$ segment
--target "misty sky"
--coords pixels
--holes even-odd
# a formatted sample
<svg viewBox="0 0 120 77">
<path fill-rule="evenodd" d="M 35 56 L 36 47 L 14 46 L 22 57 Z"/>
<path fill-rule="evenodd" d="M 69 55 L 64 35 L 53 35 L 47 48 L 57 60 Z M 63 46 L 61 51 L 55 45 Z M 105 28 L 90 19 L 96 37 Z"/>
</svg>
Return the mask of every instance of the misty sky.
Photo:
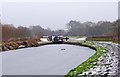
<svg viewBox="0 0 120 77">
<path fill-rule="evenodd" d="M 120 2 L 119 0 L 118 7 L 118 19 L 120 19 Z"/>
<path fill-rule="evenodd" d="M 2 23 L 5 23 L 12 24 L 17 27 L 18 26 L 22 25 L 27 27 L 33 25 L 39 25 L 43 27 L 44 28 L 48 28 L 48 27 L 52 29 L 53 30 L 60 29 L 64 29 L 66 28 L 66 24 L 71 20 L 76 20 L 82 22 L 91 21 L 95 22 L 100 21 L 116 21 L 114 20 L 118 19 L 118 3 L 116 2 L 33 2 L 4 2 L 6 3 L 2 3 Z"/>
</svg>

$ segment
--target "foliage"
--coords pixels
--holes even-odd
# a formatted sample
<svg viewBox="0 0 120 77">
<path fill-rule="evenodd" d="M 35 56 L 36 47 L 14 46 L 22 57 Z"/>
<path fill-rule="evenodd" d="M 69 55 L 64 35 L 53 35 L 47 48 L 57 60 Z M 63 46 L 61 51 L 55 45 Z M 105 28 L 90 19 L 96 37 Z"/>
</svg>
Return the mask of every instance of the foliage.
<svg viewBox="0 0 120 77">
<path fill-rule="evenodd" d="M 13 25 L 9 24 L 0 24 L 0 25 L 2 28 L 2 38 L 3 42 L 5 40 L 16 38 L 18 38 L 29 37 L 30 35 L 30 30 L 28 28 L 20 26 L 17 28 L 16 29 Z"/>
<path fill-rule="evenodd" d="M 120 41 L 120 19 L 116 21 L 113 23 L 114 32 L 115 32 L 117 36 L 117 40 Z"/>
<path fill-rule="evenodd" d="M 61 36 L 59 35 L 66 36 L 99 36 L 103 35 L 110 36 L 117 35 L 113 37 L 116 39 L 114 40 L 118 40 L 120 37 L 120 23 L 119 25 L 120 20 L 118 20 L 114 22 L 104 21 L 100 21 L 96 23 L 92 22 L 86 22 L 82 23 L 78 21 L 72 20 L 70 22 L 66 24 L 68 29 L 69 30 L 56 30 L 54 31 L 49 28 L 45 29 L 43 28 L 39 25 L 35 25 L 28 27 L 30 28 L 19 26 L 20 27 L 15 27 L 11 24 L 1 24 L 0 22 L 0 30 L 2 27 L 2 38 L 3 40 L 7 40 L 13 38 L 20 38 L 29 37 L 33 37 L 38 36 L 36 37 L 49 36 L 53 35 L 56 36 Z"/>
<path fill-rule="evenodd" d="M 113 29 L 112 25 L 113 23 L 106 21 L 100 21 L 97 23 L 90 22 L 86 22 L 82 23 L 78 21 L 75 21 L 71 20 L 67 25 L 68 31 L 68 35 L 80 36 L 84 36 L 84 35 L 89 36 L 93 35 L 91 36 L 98 35 L 102 35 L 109 32 L 112 32 Z"/>
</svg>

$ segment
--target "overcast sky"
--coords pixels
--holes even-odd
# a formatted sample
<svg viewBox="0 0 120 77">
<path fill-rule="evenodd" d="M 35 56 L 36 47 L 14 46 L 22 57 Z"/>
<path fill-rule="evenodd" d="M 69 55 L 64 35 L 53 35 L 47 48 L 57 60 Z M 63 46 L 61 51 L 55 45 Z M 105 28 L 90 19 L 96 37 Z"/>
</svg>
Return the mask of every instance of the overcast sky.
<svg viewBox="0 0 120 77">
<path fill-rule="evenodd" d="M 12 24 L 17 27 L 17 26 L 21 25 L 23 26 L 27 26 L 27 27 L 31 25 L 39 25 L 43 27 L 44 28 L 48 28 L 48 27 L 52 29 L 52 30 L 61 29 L 65 29 L 66 27 L 65 25 L 71 20 L 76 20 L 82 22 L 91 21 L 95 22 L 100 21 L 116 21 L 114 20 L 118 19 L 118 2 L 5 2 L 3 3 L 2 4 L 2 23 L 5 23 Z"/>
</svg>

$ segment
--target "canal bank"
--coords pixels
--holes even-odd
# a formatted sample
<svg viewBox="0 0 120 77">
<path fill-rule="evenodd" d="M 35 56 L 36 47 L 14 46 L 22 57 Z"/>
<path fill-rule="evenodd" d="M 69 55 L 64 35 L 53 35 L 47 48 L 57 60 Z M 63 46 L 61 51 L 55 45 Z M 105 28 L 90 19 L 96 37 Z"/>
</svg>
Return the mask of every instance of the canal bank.
<svg viewBox="0 0 120 77">
<path fill-rule="evenodd" d="M 97 48 L 97 49 L 96 53 L 87 60 L 75 68 L 70 71 L 66 76 L 66 77 L 79 76 L 87 75 L 88 76 L 94 75 L 105 76 L 109 76 L 107 77 L 112 76 L 112 77 L 115 76 L 113 77 L 119 76 L 120 73 L 119 68 L 119 63 L 118 65 L 119 56 L 118 58 L 119 52 L 118 52 L 120 49 L 119 44 L 115 44 L 110 42 L 91 41 L 87 41 L 86 43 L 89 47 L 90 46 Z M 102 48 L 100 48 L 96 47 L 98 46 Z M 101 53 L 101 54 L 98 56 L 99 53 Z M 100 52 L 104 52 L 102 53 Z M 96 54 L 97 52 L 98 54 Z"/>
</svg>

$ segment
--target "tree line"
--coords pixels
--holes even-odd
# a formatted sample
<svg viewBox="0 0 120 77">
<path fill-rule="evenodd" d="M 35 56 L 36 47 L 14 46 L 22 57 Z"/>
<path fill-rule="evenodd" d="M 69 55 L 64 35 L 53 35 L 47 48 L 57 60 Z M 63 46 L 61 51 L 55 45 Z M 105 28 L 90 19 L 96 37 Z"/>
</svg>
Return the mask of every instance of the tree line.
<svg viewBox="0 0 120 77">
<path fill-rule="evenodd" d="M 13 27 L 15 26 L 11 24 L 0 24 L 0 26 L 1 30 L 0 30 L 2 34 L 1 36 L 3 41 L 5 40 L 16 39 L 22 38 L 20 39 L 24 38 L 28 38 L 31 37 L 32 38 L 36 37 L 39 38 L 43 36 L 48 36 L 52 35 L 56 36 L 64 34 L 66 32 L 63 30 L 59 30 L 53 31 L 49 28 L 45 29 L 38 25 L 32 26 L 28 27 L 30 28 L 21 26 L 17 27 Z"/>
<path fill-rule="evenodd" d="M 68 34 L 78 36 L 82 35 L 85 36 L 83 35 L 88 36 L 95 36 L 102 35 L 106 33 L 113 32 L 112 29 L 113 31 L 113 23 L 106 21 L 100 21 L 96 23 L 92 22 L 86 22 L 82 23 L 78 21 L 74 21 L 72 20 L 67 24 L 68 30 Z"/>
<path fill-rule="evenodd" d="M 92 22 L 87 22 L 81 23 L 80 21 L 72 20 L 70 22 L 66 24 L 67 30 L 56 30 L 54 31 L 49 28 L 45 29 L 43 28 L 39 25 L 35 25 L 28 27 L 18 26 L 20 27 L 14 27 L 14 25 L 10 24 L 1 24 L 0 22 L 0 26 L 2 29 L 2 40 L 7 40 L 12 38 L 16 38 L 14 39 L 18 38 L 33 37 L 37 37 L 48 36 L 52 35 L 56 36 L 60 35 L 67 36 L 99 36 L 103 35 L 110 36 L 115 35 L 113 36 L 119 37 L 120 35 L 120 29 L 119 31 L 120 27 L 120 20 L 114 21 L 115 22 L 104 21 L 100 21 L 96 23 Z"/>
</svg>

